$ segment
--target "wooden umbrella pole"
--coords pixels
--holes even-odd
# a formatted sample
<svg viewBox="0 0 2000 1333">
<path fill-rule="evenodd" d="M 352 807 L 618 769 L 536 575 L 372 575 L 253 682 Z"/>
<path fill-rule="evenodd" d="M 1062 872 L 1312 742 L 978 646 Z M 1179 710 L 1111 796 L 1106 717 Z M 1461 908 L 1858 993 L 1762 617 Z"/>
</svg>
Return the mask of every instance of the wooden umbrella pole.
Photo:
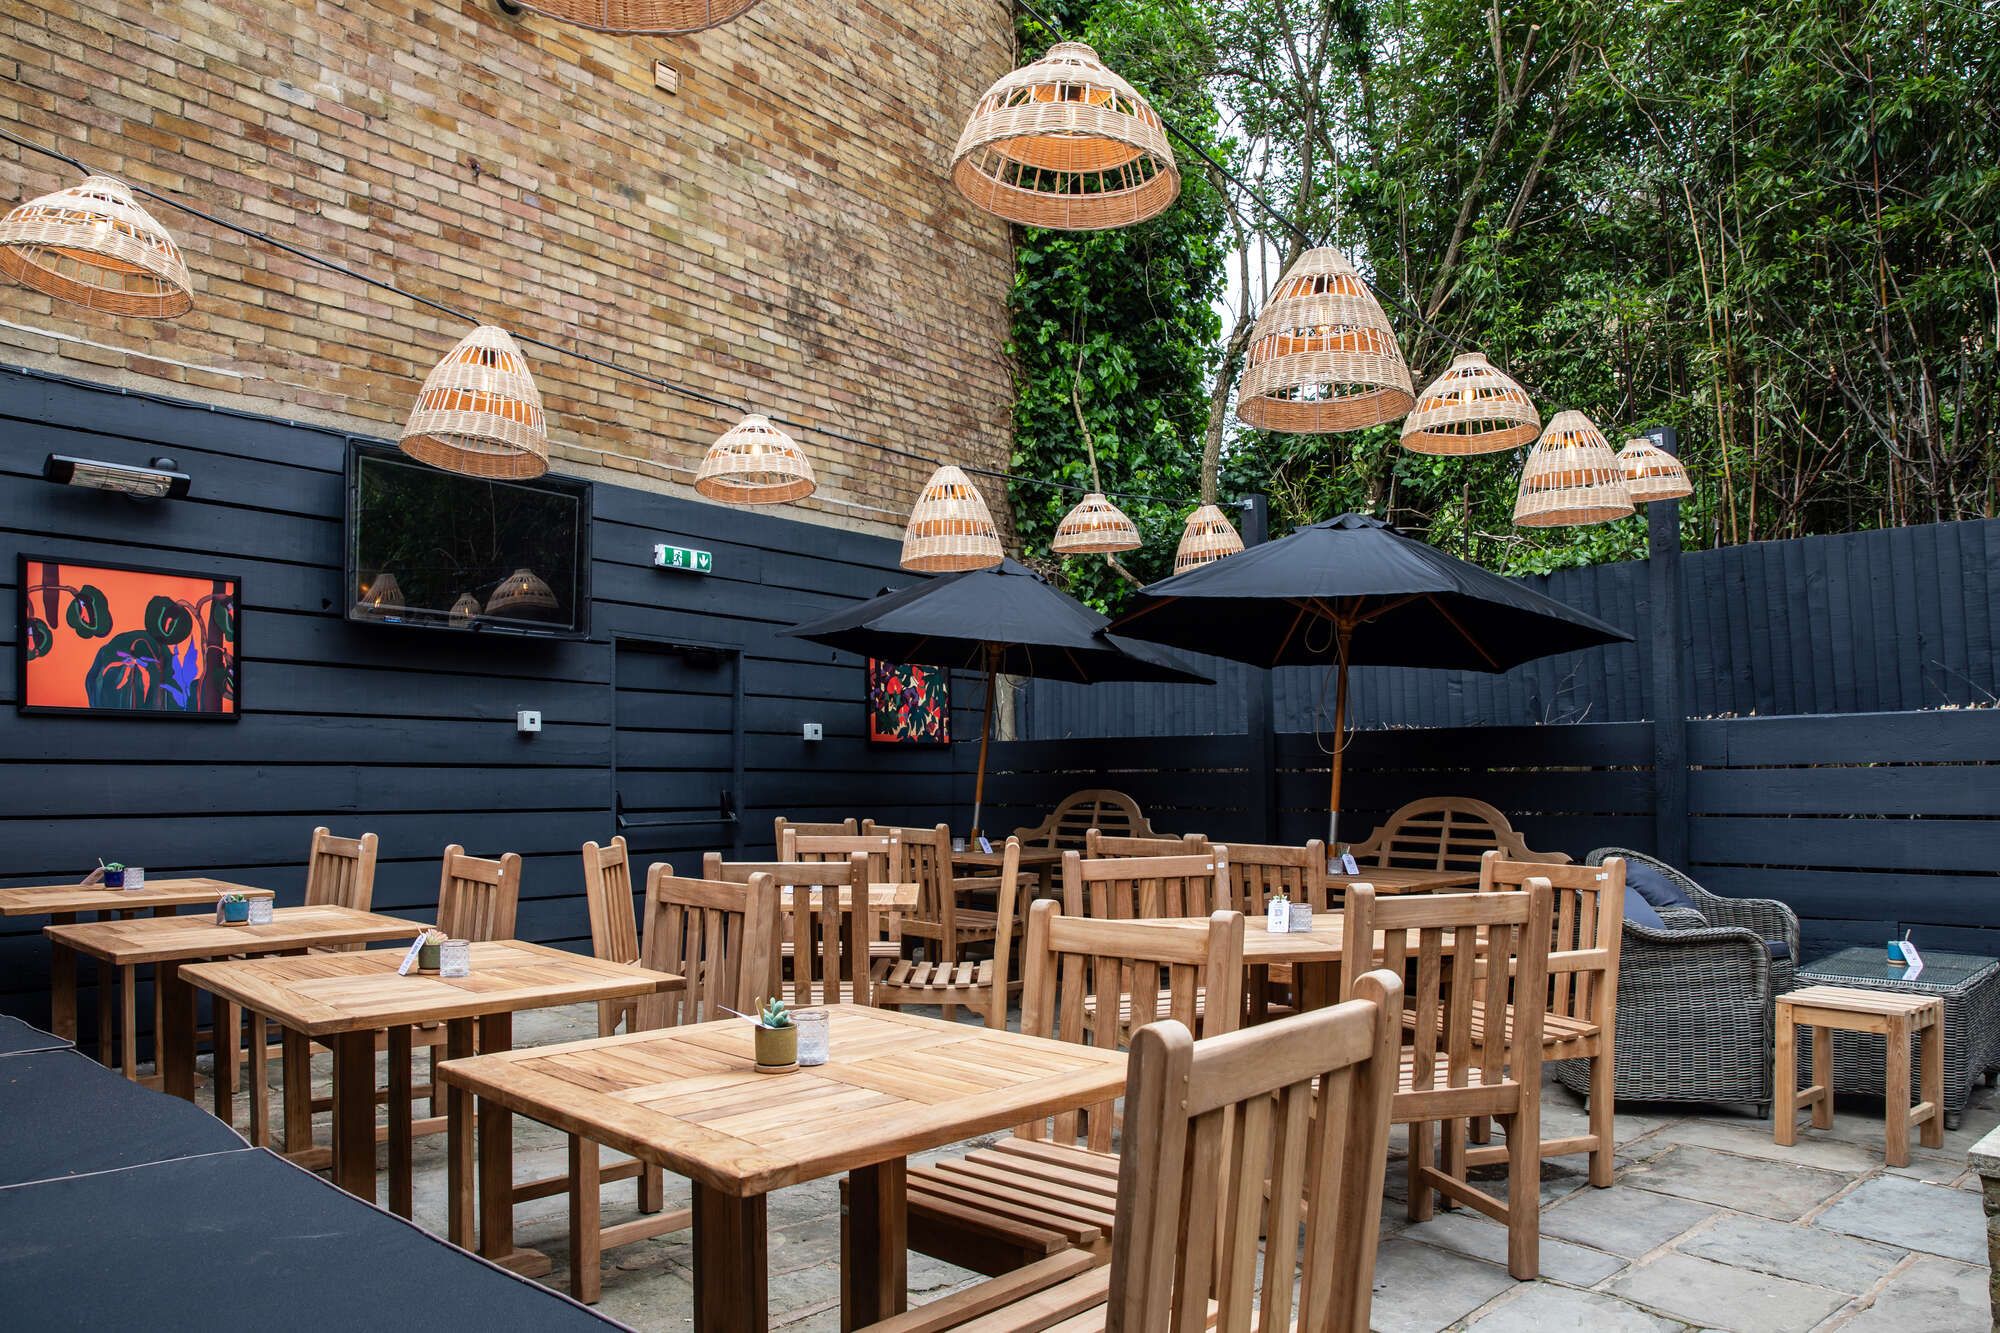
<svg viewBox="0 0 2000 1333">
<path fill-rule="evenodd" d="M 1337 857 L 1341 850 L 1338 835 L 1344 753 L 1346 746 L 1345 721 L 1348 687 L 1349 653 L 1354 622 L 1344 619 L 1337 623 L 1337 675 L 1334 725 L 1335 745 L 1331 766 L 1329 827 L 1326 846 L 1329 855 Z"/>
<path fill-rule="evenodd" d="M 981 808 L 983 803 L 983 789 L 992 726 L 993 696 L 997 681 L 998 649 L 989 647 L 986 680 L 986 691 L 975 790 L 975 801 L 970 838 L 976 840 L 980 835 Z"/>
</svg>

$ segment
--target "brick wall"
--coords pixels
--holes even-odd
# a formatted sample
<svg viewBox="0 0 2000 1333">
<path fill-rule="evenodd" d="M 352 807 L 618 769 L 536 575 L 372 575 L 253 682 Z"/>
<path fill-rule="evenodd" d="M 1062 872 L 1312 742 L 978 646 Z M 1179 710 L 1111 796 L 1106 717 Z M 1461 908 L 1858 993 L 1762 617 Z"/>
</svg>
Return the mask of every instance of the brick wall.
<svg viewBox="0 0 2000 1333">
<path fill-rule="evenodd" d="M 51 0 L 0 12 L 0 122 L 128 180 L 179 193 L 208 209 L 536 337 L 578 339 L 645 370 L 763 410 L 954 461 L 1001 467 L 1008 457 L 1012 380 L 1004 349 L 1011 254 L 1007 228 L 964 204 L 944 174 L 964 114 L 1013 58 L 1006 0 L 770 0 L 726 27 L 684 38 L 605 37 L 534 15 L 506 17 L 491 0 Z M 377 434 L 397 432 L 423 375 L 466 326 L 161 207 L 194 275 L 195 311 L 163 323 L 82 312 L 10 283 L 0 287 L 0 360 Z M 529 349 L 550 418 L 556 468 L 675 491 L 732 415 L 569 359 Z M 822 488 L 810 505 L 831 522 L 901 525 L 928 466 L 805 433 Z M 9 204 L 73 181 L 61 164 L 0 143 L 0 192 Z M 680 71 L 677 95 L 654 88 L 656 58 Z"/>
</svg>

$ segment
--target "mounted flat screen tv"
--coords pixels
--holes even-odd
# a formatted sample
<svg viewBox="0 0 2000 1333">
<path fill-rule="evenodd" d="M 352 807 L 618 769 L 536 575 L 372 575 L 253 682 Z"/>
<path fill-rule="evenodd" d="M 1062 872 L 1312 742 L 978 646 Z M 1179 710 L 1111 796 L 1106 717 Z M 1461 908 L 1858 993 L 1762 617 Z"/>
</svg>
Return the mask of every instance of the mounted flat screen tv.
<svg viewBox="0 0 2000 1333">
<path fill-rule="evenodd" d="M 346 618 L 352 621 L 461 631 L 580 638 L 588 635 L 590 483 L 551 476 L 527 481 L 475 479 L 422 464 L 391 448 L 351 443 L 347 464 L 346 539 Z"/>
</svg>

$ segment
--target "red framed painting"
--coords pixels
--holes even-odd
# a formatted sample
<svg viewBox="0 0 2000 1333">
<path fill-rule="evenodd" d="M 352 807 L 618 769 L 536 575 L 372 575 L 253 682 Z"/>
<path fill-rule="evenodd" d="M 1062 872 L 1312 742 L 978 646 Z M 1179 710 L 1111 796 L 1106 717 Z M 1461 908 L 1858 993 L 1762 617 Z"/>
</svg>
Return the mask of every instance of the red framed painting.
<svg viewBox="0 0 2000 1333">
<path fill-rule="evenodd" d="M 866 665 L 868 738 L 871 743 L 906 745 L 948 745 L 951 741 L 949 672 L 946 668 L 884 662 L 870 657 Z"/>
<path fill-rule="evenodd" d="M 241 704 L 240 578 L 133 566 L 22 556 L 19 563 L 20 623 L 17 707 L 24 713 L 220 721 L 237 720 Z"/>
</svg>

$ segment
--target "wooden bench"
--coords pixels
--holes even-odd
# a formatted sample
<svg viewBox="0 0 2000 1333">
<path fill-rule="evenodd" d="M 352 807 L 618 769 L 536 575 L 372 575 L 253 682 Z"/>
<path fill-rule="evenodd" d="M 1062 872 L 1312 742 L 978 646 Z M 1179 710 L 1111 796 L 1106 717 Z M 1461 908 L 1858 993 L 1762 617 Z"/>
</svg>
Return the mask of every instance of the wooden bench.
<svg viewBox="0 0 2000 1333">
<path fill-rule="evenodd" d="M 1150 838 L 1159 837 L 1132 797 L 1112 789 L 1086 789 L 1068 795 L 1039 825 L 1016 829 L 1014 834 L 1025 848 L 1038 847 L 1080 851 L 1084 849 L 1089 831 L 1094 828 L 1107 836 L 1118 838 Z"/>
<path fill-rule="evenodd" d="M 1393 867 L 1462 871 L 1477 876 L 1484 853 L 1497 849 L 1506 860 L 1568 865 L 1574 858 L 1562 852 L 1533 852 L 1499 809 L 1483 801 L 1461 797 L 1433 797 L 1411 802 L 1392 813 L 1370 838 L 1350 848 L 1357 863 Z"/>
<path fill-rule="evenodd" d="M 1797 1110 L 1808 1106 L 1816 1130 L 1833 1127 L 1833 1065 L 1832 1034 L 1833 1030 L 1882 1034 L 1885 1042 L 1885 1116 L 1886 1164 L 1895 1168 L 1909 1165 L 1909 1127 L 1919 1125 L 1923 1147 L 1943 1148 L 1943 1005 L 1940 997 L 1828 986 L 1808 986 L 1779 996 L 1776 1001 L 1774 1142 L 1785 1147 L 1795 1142 Z M 1811 1086 L 1800 1090 L 1796 1067 L 1796 1029 L 1799 1025 L 1808 1028 Z M 1910 1100 L 1911 1036 L 1918 1036 L 1921 1100 L 1913 1107 Z"/>
</svg>

